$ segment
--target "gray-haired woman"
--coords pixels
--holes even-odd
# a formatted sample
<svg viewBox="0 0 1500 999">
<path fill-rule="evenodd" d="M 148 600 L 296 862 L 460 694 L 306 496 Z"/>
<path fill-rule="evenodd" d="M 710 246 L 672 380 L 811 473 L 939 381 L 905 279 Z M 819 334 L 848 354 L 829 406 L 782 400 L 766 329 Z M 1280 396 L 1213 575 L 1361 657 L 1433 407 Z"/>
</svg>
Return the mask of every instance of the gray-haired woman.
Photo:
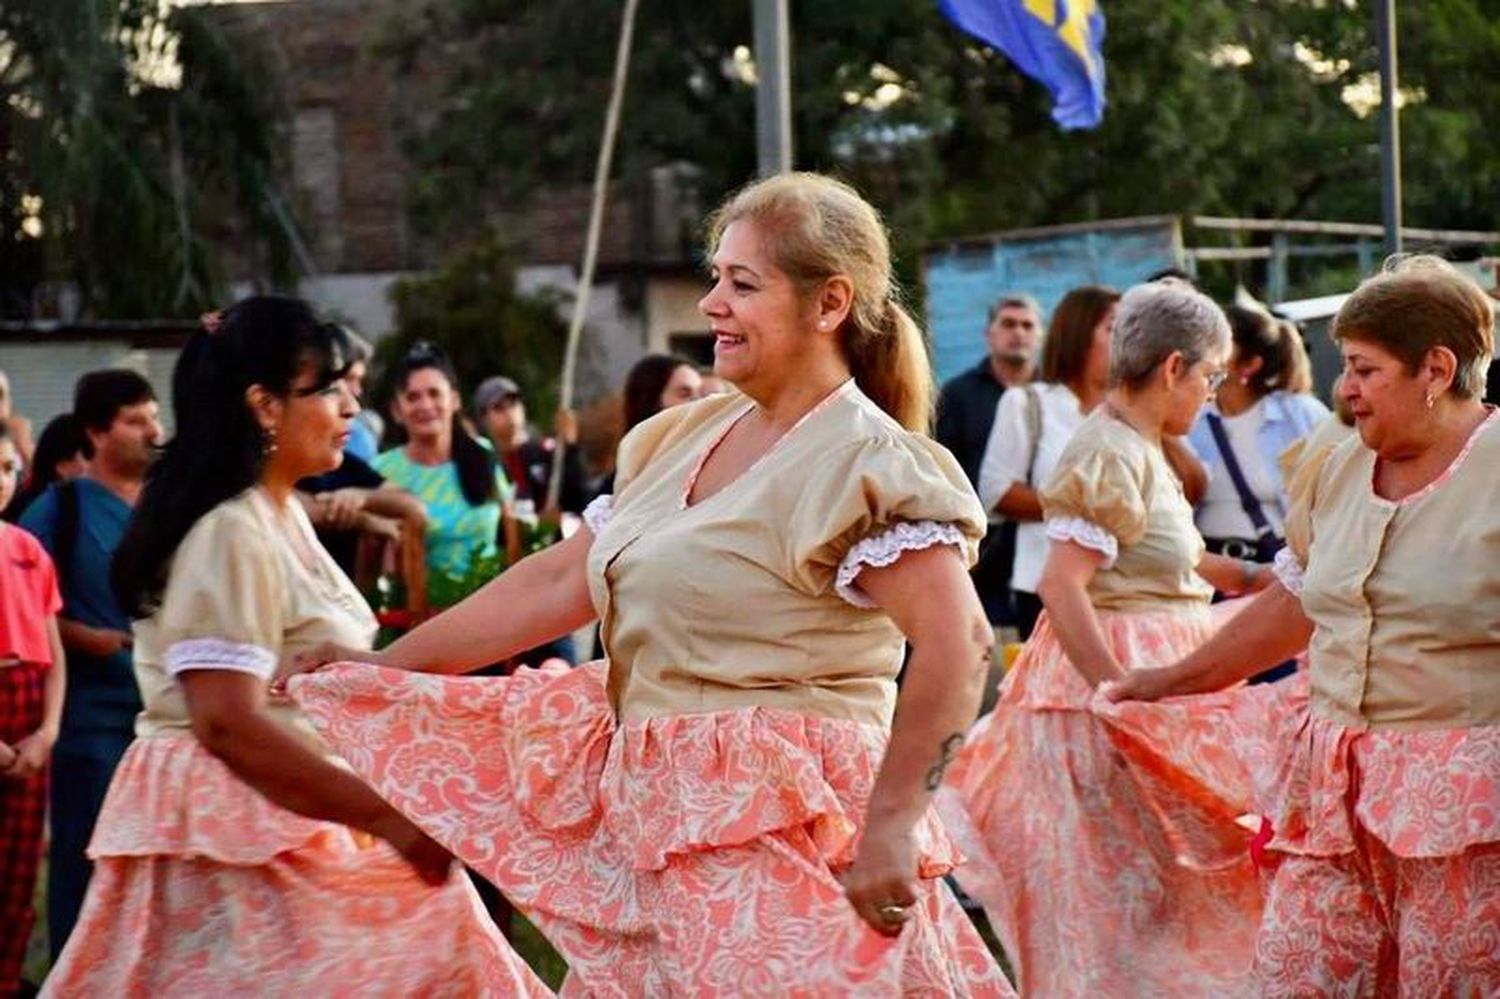
<svg viewBox="0 0 1500 999">
<path fill-rule="evenodd" d="M 1252 565 L 1206 554 L 1190 507 L 1163 451 L 1163 439 L 1185 432 L 1221 380 L 1229 351 L 1229 328 L 1213 301 L 1179 282 L 1134 287 L 1121 300 L 1110 332 L 1111 387 L 1104 403 L 1085 419 L 1040 492 L 1050 549 L 1038 590 L 1045 608 L 1031 640 L 1003 684 L 997 709 L 975 727 L 951 770 L 942 798 L 945 819 L 970 859 L 957 873 L 966 890 L 982 902 L 1019 976 L 1022 995 L 1231 995 L 1243 992 L 1262 897 L 1248 854 L 1249 833 L 1234 822 L 1244 803 L 1223 801 L 1216 790 L 1180 782 L 1120 752 L 1111 729 L 1089 709 L 1097 685 L 1138 668 L 1166 664 L 1210 636 L 1209 600 L 1213 586 L 1237 592 L 1262 586 L 1262 572 Z"/>
</svg>

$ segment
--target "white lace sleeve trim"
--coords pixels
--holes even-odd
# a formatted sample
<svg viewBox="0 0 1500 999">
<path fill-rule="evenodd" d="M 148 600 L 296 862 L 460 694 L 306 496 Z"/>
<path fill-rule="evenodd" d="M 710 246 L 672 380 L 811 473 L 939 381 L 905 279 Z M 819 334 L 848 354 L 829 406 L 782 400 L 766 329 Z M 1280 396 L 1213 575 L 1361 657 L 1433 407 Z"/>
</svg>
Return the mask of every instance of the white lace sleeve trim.
<svg viewBox="0 0 1500 999">
<path fill-rule="evenodd" d="M 848 603 L 858 607 L 867 608 L 876 606 L 857 586 L 856 581 L 859 574 L 866 566 L 883 567 L 893 564 L 907 551 L 924 549 L 940 544 L 950 544 L 962 549 L 965 542 L 964 534 L 956 524 L 930 521 L 897 522 L 884 532 L 863 539 L 852 546 L 838 567 L 835 584 L 835 592 Z"/>
<path fill-rule="evenodd" d="M 1046 520 L 1046 537 L 1052 541 L 1070 541 L 1100 553 L 1106 557 L 1102 568 L 1111 569 L 1118 559 L 1118 541 L 1116 537 L 1098 524 L 1079 517 L 1059 517 Z"/>
<path fill-rule="evenodd" d="M 589 503 L 582 513 L 582 519 L 593 535 L 597 537 L 608 522 L 612 514 L 612 494 L 604 494 L 597 497 Z"/>
<path fill-rule="evenodd" d="M 1295 596 L 1301 596 L 1304 584 L 1304 569 L 1293 551 L 1288 547 L 1284 547 L 1277 552 L 1273 562 L 1273 572 L 1277 579 L 1289 593 Z"/>
<path fill-rule="evenodd" d="M 203 669 L 222 670 L 245 673 L 269 680 L 274 673 L 278 662 L 276 654 L 270 650 L 254 644 L 232 642 L 215 638 L 201 638 L 178 641 L 167 648 L 164 658 L 164 667 L 170 675 L 175 676 L 187 670 Z"/>
</svg>

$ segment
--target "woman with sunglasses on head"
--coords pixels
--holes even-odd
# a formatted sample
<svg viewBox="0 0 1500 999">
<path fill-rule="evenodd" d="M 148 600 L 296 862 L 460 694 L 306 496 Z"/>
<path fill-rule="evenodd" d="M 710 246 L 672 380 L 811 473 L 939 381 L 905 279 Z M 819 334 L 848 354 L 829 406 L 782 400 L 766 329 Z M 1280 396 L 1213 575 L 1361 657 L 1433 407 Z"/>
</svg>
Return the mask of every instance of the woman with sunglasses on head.
<svg viewBox="0 0 1500 999">
<path fill-rule="evenodd" d="M 267 686 L 278 661 L 324 640 L 369 647 L 376 622 L 357 590 L 320 545 L 293 492 L 297 480 L 337 468 L 357 405 L 341 377 L 348 360 L 342 332 L 293 299 L 258 296 L 214 316 L 183 350 L 172 379 L 177 433 L 152 471 L 113 564 L 113 579 L 123 605 L 136 615 L 134 664 L 144 703 L 133 743 L 116 770 L 89 848 L 95 867 L 78 924 L 45 986 L 44 995 L 257 995 L 547 994 L 484 916 L 466 880 L 450 876 L 451 856 L 330 755 L 292 704 L 270 697 Z"/>
<path fill-rule="evenodd" d="M 1231 306 L 1226 310 L 1233 342 L 1225 382 L 1197 418 L 1187 440 L 1207 470 L 1207 486 L 1194 514 L 1209 551 L 1269 565 L 1285 540 L 1285 520 L 1290 502 L 1281 469 L 1281 456 L 1311 433 L 1329 414 L 1327 407 L 1306 391 L 1292 387 L 1304 377 L 1305 356 L 1297 329 L 1259 309 Z M 1286 677 L 1296 668 L 1290 660 L 1256 679 L 1266 682 Z"/>
<path fill-rule="evenodd" d="M 1037 589 L 1045 608 L 1032 636 L 1003 685 L 996 708 L 972 729 L 939 797 L 945 819 L 968 859 L 956 874 L 965 891 L 982 903 L 1018 975 L 1021 994 L 1043 996 L 1127 995 L 1222 996 L 1243 992 L 1261 896 L 1248 853 L 1249 834 L 1233 822 L 1242 809 L 1210 789 L 1129 767 L 1106 723 L 1092 713 L 1093 690 L 1102 682 L 1184 655 L 1210 636 L 1210 584 L 1237 592 L 1265 584 L 1249 564 L 1205 553 L 1189 505 L 1164 449 L 1164 439 L 1184 433 L 1221 380 L 1229 351 L 1228 323 L 1214 302 L 1180 282 L 1137 285 L 1119 300 L 1109 335 L 1110 390 L 1069 441 L 1039 494 L 1050 547 Z"/>
</svg>

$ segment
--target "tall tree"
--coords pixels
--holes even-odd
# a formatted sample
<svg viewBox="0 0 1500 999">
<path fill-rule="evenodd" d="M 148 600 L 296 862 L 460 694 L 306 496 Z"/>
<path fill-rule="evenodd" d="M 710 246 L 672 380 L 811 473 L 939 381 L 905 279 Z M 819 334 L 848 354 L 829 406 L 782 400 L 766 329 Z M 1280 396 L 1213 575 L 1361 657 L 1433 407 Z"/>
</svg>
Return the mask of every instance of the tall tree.
<svg viewBox="0 0 1500 999">
<path fill-rule="evenodd" d="M 924 241 L 1018 226 L 1163 212 L 1379 220 L 1378 125 L 1368 101 L 1376 59 L 1369 10 L 1345 0 L 1107 0 L 1108 109 L 1101 129 L 1062 133 L 1050 121 L 1048 96 L 1000 55 L 976 43 L 939 17 L 932 0 L 799 0 L 792 4 L 794 113 L 799 165 L 843 173 L 881 203 L 908 249 Z M 385 26 L 385 44 L 409 63 L 439 58 L 447 69 L 438 88 L 412 93 L 407 146 L 419 170 L 418 219 L 441 229 L 475 218 L 474 204 L 523 197 L 540 183 L 583 182 L 592 163 L 619 10 L 617 0 L 528 5 L 517 0 L 433 0 L 406 7 Z M 676 158 L 702 165 L 709 197 L 747 179 L 755 166 L 750 3 L 699 4 L 661 0 L 643 6 L 619 149 L 623 174 Z M 1500 139 L 1480 112 L 1500 49 L 1500 4 L 1495 0 L 1426 0 L 1401 7 L 1407 217 L 1412 223 L 1477 228 L 1500 227 Z"/>
<path fill-rule="evenodd" d="M 195 314 L 222 297 L 226 270 L 221 241 L 228 235 L 274 279 L 290 278 L 289 219 L 273 193 L 285 146 L 276 126 L 278 115 L 252 51 L 228 46 L 201 9 L 175 9 L 165 0 L 7 0 L 0 13 L 0 195 L 9 195 L 0 214 L 0 241 L 28 265 L 4 276 L 6 311 L 25 313 L 29 283 L 44 278 L 74 286 L 84 315 L 123 318 Z"/>
</svg>

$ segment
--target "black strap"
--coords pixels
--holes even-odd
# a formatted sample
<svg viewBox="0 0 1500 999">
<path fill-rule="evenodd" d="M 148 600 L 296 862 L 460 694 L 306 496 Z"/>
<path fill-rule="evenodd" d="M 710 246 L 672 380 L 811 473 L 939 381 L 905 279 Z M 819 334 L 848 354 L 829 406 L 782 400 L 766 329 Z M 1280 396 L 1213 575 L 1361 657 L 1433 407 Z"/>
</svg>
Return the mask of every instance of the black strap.
<svg viewBox="0 0 1500 999">
<path fill-rule="evenodd" d="M 1269 535 L 1274 536 L 1274 530 L 1264 513 L 1261 504 L 1253 495 L 1245 479 L 1229 441 L 1222 419 L 1218 414 L 1210 412 L 1205 414 L 1210 429 L 1240 500 L 1241 505 L 1255 529 L 1257 538 L 1263 539 Z"/>
<path fill-rule="evenodd" d="M 54 559 L 59 575 L 66 576 L 71 572 L 73 554 L 76 549 L 80 527 L 80 503 L 77 483 L 73 480 L 64 480 L 57 485 L 57 518 L 54 534 Z"/>
</svg>

